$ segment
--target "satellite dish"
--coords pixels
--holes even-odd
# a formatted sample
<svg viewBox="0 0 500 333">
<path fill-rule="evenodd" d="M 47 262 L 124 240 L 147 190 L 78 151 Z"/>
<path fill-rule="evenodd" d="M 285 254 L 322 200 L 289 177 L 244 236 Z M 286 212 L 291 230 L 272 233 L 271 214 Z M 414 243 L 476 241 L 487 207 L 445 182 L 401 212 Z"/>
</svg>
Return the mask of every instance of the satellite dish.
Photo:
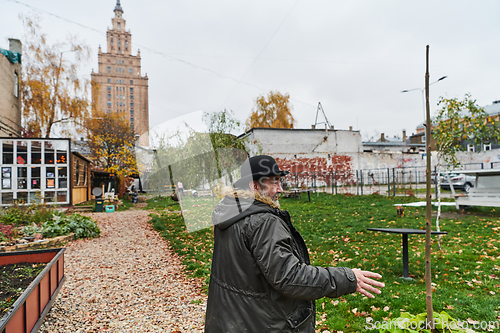
<svg viewBox="0 0 500 333">
<path fill-rule="evenodd" d="M 94 187 L 92 190 L 92 194 L 96 197 L 100 197 L 102 194 L 102 189 L 99 187 Z"/>
</svg>

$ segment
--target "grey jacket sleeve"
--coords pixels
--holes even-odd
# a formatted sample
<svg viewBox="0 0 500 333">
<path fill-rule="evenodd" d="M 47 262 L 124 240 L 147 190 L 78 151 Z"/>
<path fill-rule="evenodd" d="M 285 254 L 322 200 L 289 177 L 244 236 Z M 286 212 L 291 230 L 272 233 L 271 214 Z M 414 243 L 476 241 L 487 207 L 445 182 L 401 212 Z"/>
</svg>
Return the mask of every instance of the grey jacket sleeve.
<svg viewBox="0 0 500 333">
<path fill-rule="evenodd" d="M 352 293 L 356 291 L 357 287 L 356 277 L 350 268 L 340 267 L 318 267 L 301 263 L 292 250 L 292 237 L 284 222 L 276 216 L 269 214 L 261 215 L 250 236 L 250 249 L 259 267 L 269 283 L 279 292 L 288 297 L 307 300 L 315 300 L 326 296 L 333 298 Z"/>
</svg>

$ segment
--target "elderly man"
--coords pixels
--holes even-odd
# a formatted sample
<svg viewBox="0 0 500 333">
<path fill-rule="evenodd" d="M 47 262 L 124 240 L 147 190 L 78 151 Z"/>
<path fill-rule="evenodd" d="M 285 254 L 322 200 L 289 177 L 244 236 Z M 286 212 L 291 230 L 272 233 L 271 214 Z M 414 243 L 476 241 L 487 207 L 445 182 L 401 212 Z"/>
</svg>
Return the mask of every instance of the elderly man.
<svg viewBox="0 0 500 333">
<path fill-rule="evenodd" d="M 315 300 L 324 297 L 336 297 L 357 292 L 372 298 L 372 293 L 380 294 L 380 290 L 374 287 L 384 287 L 382 283 L 369 278 L 381 278 L 380 274 L 342 267 L 318 267 L 310 265 L 307 247 L 298 231 L 293 227 L 289 213 L 279 209 L 278 197 L 283 191 L 280 184 L 280 178 L 288 173 L 279 169 L 275 160 L 271 156 L 262 155 L 249 158 L 241 167 L 241 178 L 234 184 L 235 190 L 231 192 L 215 207 L 212 218 L 214 225 L 214 248 L 206 317 L 205 333 L 242 332 L 266 333 L 275 332 L 315 332 Z"/>
</svg>

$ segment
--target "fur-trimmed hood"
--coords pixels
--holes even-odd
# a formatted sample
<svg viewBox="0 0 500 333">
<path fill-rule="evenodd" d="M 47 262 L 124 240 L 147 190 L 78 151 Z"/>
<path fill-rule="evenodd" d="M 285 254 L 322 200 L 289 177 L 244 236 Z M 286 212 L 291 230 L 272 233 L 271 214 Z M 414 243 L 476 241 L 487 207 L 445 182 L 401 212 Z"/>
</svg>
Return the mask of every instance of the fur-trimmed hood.
<svg viewBox="0 0 500 333">
<path fill-rule="evenodd" d="M 218 203 L 213 212 L 212 219 L 213 224 L 219 228 L 225 229 L 234 223 L 250 215 L 257 213 L 279 210 L 279 204 L 273 201 L 272 199 L 250 191 L 241 189 L 235 190 L 231 188 L 225 188 L 221 193 L 226 196 Z"/>
</svg>

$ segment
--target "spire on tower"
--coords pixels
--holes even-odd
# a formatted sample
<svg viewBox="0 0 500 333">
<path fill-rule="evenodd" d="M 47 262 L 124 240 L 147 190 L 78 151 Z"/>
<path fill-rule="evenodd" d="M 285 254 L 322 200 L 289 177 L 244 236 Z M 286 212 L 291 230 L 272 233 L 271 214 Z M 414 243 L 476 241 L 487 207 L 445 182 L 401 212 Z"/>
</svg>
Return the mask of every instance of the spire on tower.
<svg viewBox="0 0 500 333">
<path fill-rule="evenodd" d="M 116 7 L 115 5 L 114 11 L 116 15 L 117 16 L 121 16 L 122 13 L 123 15 L 123 10 L 120 3 L 120 0 L 117 0 Z M 119 12 L 120 14 L 117 13 Z"/>
</svg>

